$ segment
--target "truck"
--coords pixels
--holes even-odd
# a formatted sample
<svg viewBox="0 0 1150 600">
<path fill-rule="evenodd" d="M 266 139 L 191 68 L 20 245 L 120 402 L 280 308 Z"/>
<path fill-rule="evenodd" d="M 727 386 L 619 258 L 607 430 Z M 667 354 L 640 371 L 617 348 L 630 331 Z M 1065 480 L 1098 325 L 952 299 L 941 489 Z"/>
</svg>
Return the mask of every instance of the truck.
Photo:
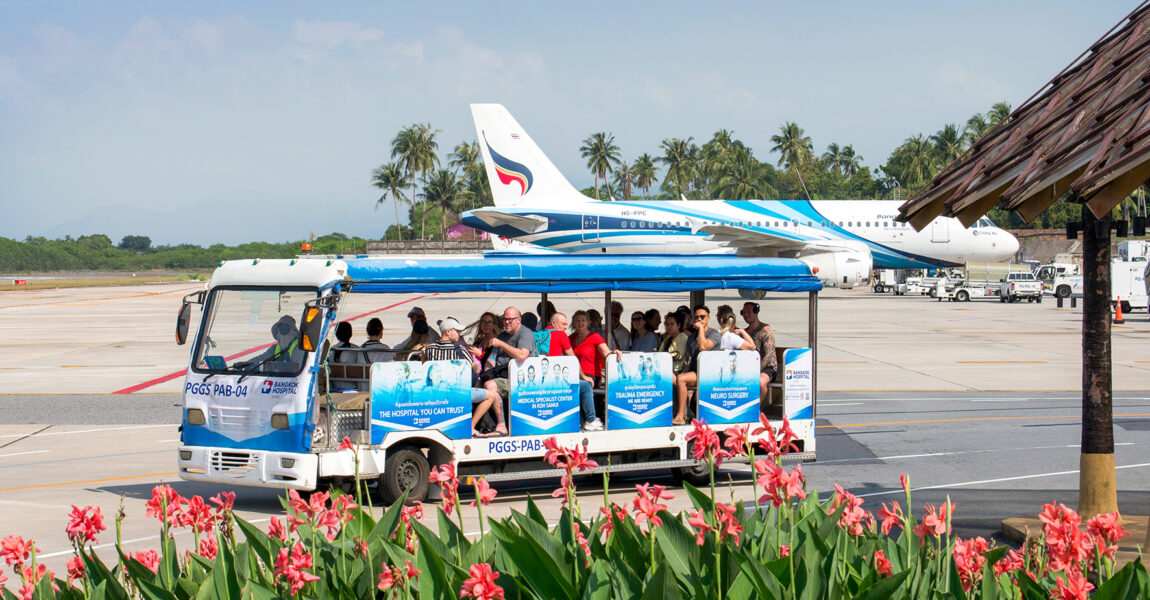
<svg viewBox="0 0 1150 600">
<path fill-rule="evenodd" d="M 673 302 L 668 295 L 682 293 L 684 304 L 701 304 L 708 289 L 772 291 L 772 300 L 802 298 L 785 304 L 806 314 L 806 331 L 778 332 L 778 377 L 760 390 L 758 354 L 753 351 L 705 352 L 699 356 L 699 389 L 688 405 L 697 418 L 720 430 L 733 426 L 753 430 L 764 420 L 777 429 L 787 422 L 798 437 L 798 460 L 816 459 L 817 322 L 819 281 L 808 265 L 796 259 L 705 256 L 665 258 L 661 257 L 516 256 L 256 259 L 223 262 L 204 289 L 184 297 L 177 316 L 175 341 L 192 345 L 182 396 L 182 419 L 177 461 L 178 475 L 184 480 L 296 490 L 349 489 L 358 478 L 376 486 L 386 503 L 436 498 L 428 479 L 431 469 L 450 464 L 460 476 L 483 477 L 491 481 L 557 477 L 545 460 L 545 442 L 585 447 L 601 473 L 667 469 L 679 480 L 705 482 L 708 465 L 694 458 L 689 425 L 674 425 L 669 353 L 632 353 L 609 356 L 605 388 L 595 390 L 597 417 L 607 422 L 603 430 L 580 430 L 578 364 L 574 357 L 529 358 L 508 363 L 507 436 L 473 437 L 470 370 L 464 360 L 345 362 L 327 351 L 336 324 L 396 307 L 406 309 L 413 298 L 457 299 L 478 314 L 491 304 L 477 293 L 499 292 L 501 301 L 548 305 L 549 298 L 587 306 L 587 293 L 602 293 L 603 309 L 609 312 L 614 292 L 651 294 L 651 301 Z M 195 307 L 200 310 L 198 329 L 190 331 Z"/>
<path fill-rule="evenodd" d="M 1150 242 L 1139 240 L 1125 240 L 1116 243 L 1117 255 L 1111 261 L 1111 302 L 1114 306 L 1121 301 L 1123 313 L 1135 310 L 1148 310 L 1148 300 L 1146 280 L 1147 269 L 1150 264 Z"/>
<path fill-rule="evenodd" d="M 1008 273 L 1001 283 L 998 294 L 1001 302 L 1016 302 L 1025 299 L 1029 302 L 1042 302 L 1043 286 L 1035 277 L 1033 273 L 1025 272 L 1017 272 L 1015 273 Z"/>
</svg>

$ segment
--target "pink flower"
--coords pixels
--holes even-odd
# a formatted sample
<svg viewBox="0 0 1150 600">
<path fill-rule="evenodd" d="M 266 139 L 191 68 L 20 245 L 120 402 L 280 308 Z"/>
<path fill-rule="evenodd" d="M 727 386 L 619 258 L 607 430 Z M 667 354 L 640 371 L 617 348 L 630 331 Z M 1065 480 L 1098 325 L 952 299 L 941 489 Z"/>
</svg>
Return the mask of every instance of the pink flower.
<svg viewBox="0 0 1150 600">
<path fill-rule="evenodd" d="M 477 501 L 471 503 L 473 507 L 478 503 L 484 506 L 488 505 L 496 496 L 497 492 L 488 484 L 484 478 L 481 477 L 476 480 L 474 484 Z"/>
<path fill-rule="evenodd" d="M 952 553 L 961 584 L 965 592 L 970 592 L 974 584 L 980 580 L 986 560 L 983 555 L 989 548 L 988 542 L 980 536 L 970 540 L 956 539 Z"/>
<path fill-rule="evenodd" d="M 791 553 L 791 549 L 789 545 L 780 545 L 780 557 L 788 557 Z"/>
<path fill-rule="evenodd" d="M 330 541 L 334 540 L 341 528 L 343 523 L 338 512 L 334 510 L 325 510 L 321 514 L 316 522 L 316 527 L 320 529 L 326 529 L 325 537 Z"/>
<path fill-rule="evenodd" d="M 8 565 L 18 564 L 23 565 L 23 562 L 29 558 L 31 552 L 35 550 L 33 540 L 24 541 L 21 537 L 11 535 L 0 541 L 0 553 L 2 553 Z"/>
<path fill-rule="evenodd" d="M 215 560 L 218 550 L 218 542 L 214 536 L 209 536 L 200 540 L 198 549 L 198 553 L 202 556 L 210 560 Z"/>
<path fill-rule="evenodd" d="M 554 467 L 564 469 L 570 472 L 583 471 L 598 468 L 598 462 L 589 459 L 587 450 L 578 444 L 569 448 L 559 447 L 556 437 L 552 437 L 543 441 L 544 447 L 547 451 L 543 459 Z"/>
<path fill-rule="evenodd" d="M 20 600 L 33 600 L 34 596 L 35 588 L 35 584 L 29 583 L 19 589 Z"/>
<path fill-rule="evenodd" d="M 280 520 L 273 515 L 270 519 L 269 526 L 268 535 L 282 542 L 286 542 L 288 538 L 288 532 Z"/>
<path fill-rule="evenodd" d="M 156 550 L 149 550 L 133 553 L 133 558 L 154 573 L 157 573 L 160 562 L 160 557 Z"/>
<path fill-rule="evenodd" d="M 727 428 L 724 432 L 726 438 L 723 444 L 728 450 L 732 456 L 742 456 L 747 454 L 749 425 L 744 425 L 738 426 L 732 426 Z"/>
<path fill-rule="evenodd" d="M 385 591 L 391 588 L 395 583 L 395 581 L 392 572 L 385 563 L 381 567 L 381 571 L 377 588 Z"/>
<path fill-rule="evenodd" d="M 882 550 L 876 550 L 873 558 L 876 569 L 881 577 L 889 577 L 893 572 L 893 568 L 891 563 Z"/>
<path fill-rule="evenodd" d="M 85 577 L 85 566 L 82 558 L 78 556 L 75 556 L 68 560 L 66 568 L 69 584 L 72 584 L 74 581 L 81 580 Z"/>
<path fill-rule="evenodd" d="M 1064 584 L 1062 576 L 1057 577 L 1055 583 L 1057 588 L 1052 598 L 1054 600 L 1088 600 L 1090 591 L 1094 589 L 1093 584 L 1089 583 L 1085 576 L 1077 573 L 1068 573 L 1066 582 Z"/>
<path fill-rule="evenodd" d="M 779 430 L 780 439 L 778 444 L 781 454 L 786 454 L 792 452 L 797 452 L 799 449 L 795 442 L 799 439 L 791 427 L 788 419 L 785 414 L 783 417 L 783 425 Z"/>
<path fill-rule="evenodd" d="M 668 507 L 657 500 L 674 498 L 673 494 L 665 491 L 665 486 L 645 484 L 636 485 L 637 495 L 633 502 L 634 509 L 636 513 L 636 523 L 642 523 L 645 519 L 657 526 L 662 525 L 662 520 L 656 515 L 659 511 L 664 510 Z"/>
<path fill-rule="evenodd" d="M 233 512 L 236 495 L 234 492 L 222 492 L 210 499 L 211 503 L 216 506 L 217 512 L 217 516 L 222 519 L 223 517 L 221 513 Z"/>
<path fill-rule="evenodd" d="M 478 563 L 470 566 L 469 571 L 471 577 L 464 581 L 460 594 L 460 598 L 473 598 L 477 600 L 491 600 L 504 598 L 504 589 L 496 584 L 495 580 L 499 577 L 499 573 L 493 571 L 490 565 L 486 563 Z"/>
<path fill-rule="evenodd" d="M 406 572 L 404 573 L 405 577 L 409 580 L 413 580 L 417 578 L 421 571 L 415 568 L 410 560 L 405 560 L 404 568 Z"/>
<path fill-rule="evenodd" d="M 760 412 L 759 417 L 761 426 L 751 431 L 752 436 L 758 436 L 765 435 L 759 438 L 759 444 L 768 455 L 768 459 L 772 461 L 780 454 L 774 429 L 765 415 Z"/>
<path fill-rule="evenodd" d="M 690 512 L 691 517 L 688 518 L 688 524 L 697 529 L 697 545 L 701 546 L 704 544 L 707 532 L 715 530 L 707 522 L 704 513 L 700 508 Z"/>
<path fill-rule="evenodd" d="M 287 581 L 291 594 L 296 594 L 308 583 L 319 579 L 319 577 L 302 570 L 313 567 L 311 554 L 306 552 L 302 544 L 296 542 L 290 553 L 288 548 L 281 548 L 275 563 L 275 574 L 277 578 L 283 576 Z"/>
<path fill-rule="evenodd" d="M 186 513 L 188 517 L 188 521 L 196 532 L 203 533 L 209 532 L 214 530 L 215 522 L 215 516 L 210 506 L 199 496 L 193 496 L 187 503 Z"/>
<path fill-rule="evenodd" d="M 720 447 L 718 434 L 703 421 L 696 419 L 692 421 L 693 430 L 686 435 L 686 442 L 694 441 L 693 448 L 693 457 L 698 460 L 714 460 L 716 466 L 720 465 L 723 459 L 732 455 Z"/>
<path fill-rule="evenodd" d="M 758 484 L 767 492 L 759 499 L 759 503 L 770 503 L 777 507 L 790 503 L 794 497 L 805 499 L 806 495 L 803 485 L 804 481 L 802 474 L 801 465 L 796 465 L 795 469 L 789 474 L 771 459 L 755 460 L 755 470 L 759 473 Z"/>
<path fill-rule="evenodd" d="M 732 537 L 736 546 L 739 542 L 739 535 L 743 529 L 735 516 L 736 508 L 734 505 L 727 505 L 716 502 L 715 507 L 715 522 L 720 544 L 726 537 Z"/>
<path fill-rule="evenodd" d="M 161 485 L 153 487 L 151 498 L 146 504 L 146 516 L 153 517 L 170 526 L 182 527 L 190 522 L 181 511 L 181 506 L 187 504 L 187 500 L 181 497 L 174 489 L 167 485 Z"/>
<path fill-rule="evenodd" d="M 440 487 L 444 501 L 444 511 L 447 515 L 451 515 L 453 509 L 458 509 L 459 505 L 459 500 L 458 491 L 459 481 L 456 475 L 454 465 L 450 463 L 446 463 L 436 469 L 432 469 L 429 475 L 429 481 L 436 484 Z"/>
<path fill-rule="evenodd" d="M 1 570 L 0 573 L 0 585 L 6 583 L 8 579 L 6 575 L 5 576 Z"/>
<path fill-rule="evenodd" d="M 612 518 L 612 509 L 614 512 L 615 519 L 621 523 L 625 522 L 627 514 L 625 507 L 612 504 L 611 508 L 604 506 L 600 507 L 600 512 L 605 516 L 605 520 L 600 529 L 600 533 L 604 534 L 609 541 L 613 529 L 614 521 Z"/>
<path fill-rule="evenodd" d="M 576 539 L 580 546 L 586 554 L 585 566 L 590 567 L 590 562 L 591 550 L 588 541 L 580 528 L 576 527 L 575 529 L 576 533 Z"/>
<path fill-rule="evenodd" d="M 341 441 L 339 445 L 338 450 L 353 450 L 354 452 L 355 447 L 348 436 L 345 436 Z"/>
<path fill-rule="evenodd" d="M 1004 557 L 994 564 L 994 573 L 996 577 L 1000 576 L 1005 573 L 1014 571 L 1023 568 L 1024 564 L 1022 553 L 1018 550 L 1010 549 Z"/>
<path fill-rule="evenodd" d="M 401 520 L 404 525 L 405 543 L 405 547 L 408 552 L 414 554 L 416 549 L 416 542 L 417 538 L 414 532 L 412 521 L 422 519 L 423 515 L 422 503 L 416 501 L 413 505 L 401 507 Z"/>
<path fill-rule="evenodd" d="M 82 509 L 72 504 L 72 511 L 69 517 L 69 522 L 65 529 L 69 538 L 79 545 L 90 543 L 95 543 L 97 534 L 106 530 L 99 507 L 86 506 Z"/>
<path fill-rule="evenodd" d="M 888 535 L 894 526 L 902 527 L 903 517 L 902 509 L 897 501 L 892 501 L 892 509 L 888 509 L 886 503 L 882 503 L 882 507 L 877 512 L 877 517 L 882 521 L 881 526 L 881 530 L 884 535 Z"/>
<path fill-rule="evenodd" d="M 905 472 L 900 474 L 900 483 L 906 495 L 910 495 L 910 491 L 909 476 Z M 908 504 L 908 509 L 912 508 Z"/>
<path fill-rule="evenodd" d="M 950 533 L 950 529 L 947 520 L 947 506 L 945 503 L 938 509 L 933 505 L 924 505 L 924 509 L 926 513 L 923 517 L 921 524 L 915 526 L 913 531 L 915 535 L 919 536 L 921 542 L 924 537 L 928 534 L 938 536 Z"/>
<path fill-rule="evenodd" d="M 847 491 L 835 483 L 836 495 L 832 503 L 832 512 L 841 506 L 846 505 L 840 516 L 839 526 L 848 531 L 852 535 L 861 536 L 864 530 L 863 523 L 867 516 L 867 512 L 860 507 L 864 503 L 862 499 Z"/>
<path fill-rule="evenodd" d="M 1067 571 L 1069 576 L 1076 574 L 1081 570 L 1080 564 L 1092 556 L 1094 544 L 1092 538 L 1080 530 L 1081 518 L 1077 513 L 1064 505 L 1051 503 L 1044 506 L 1039 516 L 1044 525 L 1045 541 L 1050 559 L 1049 568 L 1053 571 Z M 1102 548 L 1101 553 L 1105 554 L 1107 550 Z M 1073 585 L 1072 581 L 1068 584 Z"/>
<path fill-rule="evenodd" d="M 1100 514 L 1087 522 L 1087 531 L 1092 537 L 1098 557 L 1104 556 L 1112 560 L 1118 547 L 1117 542 L 1123 538 L 1131 535 L 1118 523 L 1119 514 L 1116 512 L 1107 514 Z"/>
</svg>

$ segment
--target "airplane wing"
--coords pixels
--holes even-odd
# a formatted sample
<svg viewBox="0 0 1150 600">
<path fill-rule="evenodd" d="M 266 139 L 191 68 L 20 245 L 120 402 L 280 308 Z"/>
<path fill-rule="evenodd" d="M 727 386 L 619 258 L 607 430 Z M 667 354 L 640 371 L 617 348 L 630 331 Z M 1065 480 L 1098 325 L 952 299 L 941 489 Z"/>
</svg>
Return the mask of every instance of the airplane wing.
<svg viewBox="0 0 1150 600">
<path fill-rule="evenodd" d="M 538 215 L 527 215 L 511 214 L 497 210 L 485 209 L 476 209 L 469 212 L 471 216 L 479 219 L 493 227 L 509 226 L 527 233 L 537 233 L 546 229 L 548 222 L 546 218 Z"/>
<path fill-rule="evenodd" d="M 783 251 L 820 251 L 831 252 L 858 249 L 850 243 L 846 243 L 835 240 L 796 240 L 782 237 L 766 232 L 756 231 L 730 225 L 705 223 L 694 219 L 688 219 L 691 223 L 693 233 L 709 234 L 711 240 L 735 249 L 738 254 L 749 256 L 768 255 Z"/>
</svg>

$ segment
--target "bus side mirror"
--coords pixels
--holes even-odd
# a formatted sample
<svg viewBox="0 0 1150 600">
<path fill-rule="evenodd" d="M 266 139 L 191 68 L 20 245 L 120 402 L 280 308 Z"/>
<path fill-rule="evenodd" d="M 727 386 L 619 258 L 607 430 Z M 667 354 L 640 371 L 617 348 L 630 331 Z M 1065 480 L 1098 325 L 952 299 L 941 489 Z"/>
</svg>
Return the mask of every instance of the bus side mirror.
<svg viewBox="0 0 1150 600">
<path fill-rule="evenodd" d="M 305 307 L 301 321 L 302 325 L 300 329 L 301 337 L 301 348 L 308 352 L 315 352 L 318 347 L 322 328 L 324 320 L 323 316 L 325 312 L 321 308 L 313 306 Z"/>
<path fill-rule="evenodd" d="M 181 306 L 178 313 L 176 329 L 176 341 L 178 345 L 185 345 L 189 328 L 191 312 L 191 304 L 186 303 Z"/>
</svg>

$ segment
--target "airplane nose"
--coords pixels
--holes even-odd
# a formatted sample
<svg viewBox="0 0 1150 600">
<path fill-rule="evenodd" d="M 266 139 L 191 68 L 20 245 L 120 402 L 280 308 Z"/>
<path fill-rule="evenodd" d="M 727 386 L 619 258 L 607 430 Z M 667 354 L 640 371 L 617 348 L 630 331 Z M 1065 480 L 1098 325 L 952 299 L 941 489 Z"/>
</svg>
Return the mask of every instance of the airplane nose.
<svg viewBox="0 0 1150 600">
<path fill-rule="evenodd" d="M 1019 241 L 1016 237 L 1007 232 L 1003 231 L 1005 239 L 1000 240 L 999 246 L 1004 257 L 1008 259 L 1016 254 L 1020 247 Z"/>
</svg>

